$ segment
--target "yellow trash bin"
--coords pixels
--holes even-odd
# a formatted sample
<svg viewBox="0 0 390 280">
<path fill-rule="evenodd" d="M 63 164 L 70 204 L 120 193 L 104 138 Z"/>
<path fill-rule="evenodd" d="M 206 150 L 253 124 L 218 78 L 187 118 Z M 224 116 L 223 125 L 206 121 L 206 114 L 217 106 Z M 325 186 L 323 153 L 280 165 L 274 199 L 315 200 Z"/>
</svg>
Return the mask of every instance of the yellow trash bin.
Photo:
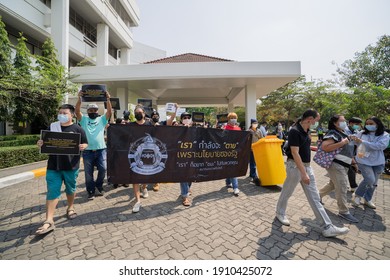
<svg viewBox="0 0 390 280">
<path fill-rule="evenodd" d="M 274 135 L 270 135 L 260 139 L 260 140 L 252 144 L 252 149 L 254 156 L 256 164 L 258 175 L 261 181 L 261 186 L 281 185 L 284 183 L 286 176 L 286 172 L 282 153 L 281 146 L 284 141 L 279 139 Z"/>
</svg>

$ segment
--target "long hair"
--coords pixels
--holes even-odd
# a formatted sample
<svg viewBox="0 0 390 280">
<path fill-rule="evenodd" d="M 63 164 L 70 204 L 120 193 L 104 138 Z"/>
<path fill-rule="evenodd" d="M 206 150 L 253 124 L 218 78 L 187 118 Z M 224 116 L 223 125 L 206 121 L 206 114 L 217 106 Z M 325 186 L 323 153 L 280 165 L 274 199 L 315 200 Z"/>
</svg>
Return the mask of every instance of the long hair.
<svg viewBox="0 0 390 280">
<path fill-rule="evenodd" d="M 384 126 L 381 120 L 378 118 L 374 116 L 371 117 L 365 120 L 366 123 L 368 119 L 374 121 L 377 126 L 377 130 L 375 132 L 375 136 L 379 136 L 383 134 L 385 130 Z M 364 125 L 364 130 L 363 134 L 369 134 L 370 132 Z"/>
<path fill-rule="evenodd" d="M 328 123 L 328 129 L 331 130 L 337 130 L 337 126 L 336 128 L 335 123 L 339 120 L 342 115 L 336 114 L 334 115 L 330 118 L 330 119 Z"/>
</svg>

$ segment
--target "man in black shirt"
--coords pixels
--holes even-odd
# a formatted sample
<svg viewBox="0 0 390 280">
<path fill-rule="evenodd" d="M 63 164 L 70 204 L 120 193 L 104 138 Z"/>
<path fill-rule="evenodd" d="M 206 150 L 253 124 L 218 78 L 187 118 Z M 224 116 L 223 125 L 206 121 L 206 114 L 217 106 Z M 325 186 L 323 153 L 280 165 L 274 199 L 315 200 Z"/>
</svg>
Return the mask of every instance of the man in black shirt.
<svg viewBox="0 0 390 280">
<path fill-rule="evenodd" d="M 77 215 L 74 208 L 74 201 L 76 189 L 76 180 L 78 176 L 80 159 L 80 155 L 49 155 L 47 166 L 46 179 L 47 185 L 46 208 L 46 219 L 42 226 L 35 232 L 38 236 L 50 232 L 55 228 L 54 223 L 54 213 L 60 197 L 62 182 L 64 182 L 68 205 L 67 212 L 68 219 L 74 219 Z M 84 130 L 79 126 L 73 123 L 75 108 L 69 104 L 63 104 L 59 109 L 58 118 L 58 122 L 53 123 L 49 126 L 51 131 L 72 133 L 79 133 L 81 137 L 79 147 L 80 151 L 83 151 L 88 145 L 87 137 Z M 43 144 L 43 140 L 38 140 L 37 144 L 40 148 Z"/>
<path fill-rule="evenodd" d="M 284 225 L 289 226 L 290 222 L 286 217 L 286 212 L 288 200 L 293 193 L 298 183 L 301 182 L 304 192 L 311 207 L 317 219 L 321 221 L 323 229 L 322 234 L 326 237 L 333 237 L 348 233 L 349 229 L 344 227 L 343 228 L 339 228 L 333 225 L 323 206 L 320 202 L 320 198 L 316 184 L 313 171 L 310 165 L 311 157 L 311 152 L 310 148 L 311 142 L 310 131 L 310 127 L 318 124 L 320 116 L 316 110 L 308 110 L 303 113 L 302 118 L 297 121 L 295 126 L 290 129 L 288 137 L 288 146 L 286 151 L 287 157 L 286 169 L 287 177 L 284 183 L 276 208 L 276 218 Z"/>
</svg>

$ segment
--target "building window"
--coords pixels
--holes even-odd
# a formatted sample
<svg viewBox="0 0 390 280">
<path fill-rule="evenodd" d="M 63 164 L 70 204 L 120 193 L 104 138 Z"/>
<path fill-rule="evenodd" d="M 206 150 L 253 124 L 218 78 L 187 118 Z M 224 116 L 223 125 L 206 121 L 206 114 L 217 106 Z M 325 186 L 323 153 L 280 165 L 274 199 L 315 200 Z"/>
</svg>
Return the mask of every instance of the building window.
<svg viewBox="0 0 390 280">
<path fill-rule="evenodd" d="M 119 49 L 115 48 L 115 46 L 110 43 L 109 44 L 109 48 L 108 53 L 113 57 L 116 59 L 117 59 L 117 56 L 118 50 Z"/>
<path fill-rule="evenodd" d="M 40 2 L 44 3 L 47 7 L 51 8 L 51 0 L 40 0 Z"/>
<path fill-rule="evenodd" d="M 109 0 L 109 2 L 114 9 L 118 14 L 121 19 L 123 20 L 126 25 L 126 26 L 130 27 L 131 25 L 132 20 L 131 19 L 128 15 L 125 9 L 122 4 L 121 4 L 119 0 Z"/>
<path fill-rule="evenodd" d="M 90 24 L 80 15 L 74 10 L 71 8 L 69 8 L 69 23 L 82 33 L 82 34 L 96 44 L 97 42 L 97 32 L 96 27 Z"/>
</svg>

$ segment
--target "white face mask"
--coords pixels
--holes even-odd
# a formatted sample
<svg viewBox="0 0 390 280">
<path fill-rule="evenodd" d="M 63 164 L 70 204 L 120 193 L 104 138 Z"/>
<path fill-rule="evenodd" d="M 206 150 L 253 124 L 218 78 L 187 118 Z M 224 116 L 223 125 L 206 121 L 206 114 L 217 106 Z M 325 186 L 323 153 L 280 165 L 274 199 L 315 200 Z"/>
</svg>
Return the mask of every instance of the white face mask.
<svg viewBox="0 0 390 280">
<path fill-rule="evenodd" d="M 189 119 L 183 119 L 182 122 L 184 125 L 189 125 L 191 122 L 191 120 Z"/>
<path fill-rule="evenodd" d="M 230 123 L 234 125 L 237 123 L 237 119 L 230 119 Z"/>
<path fill-rule="evenodd" d="M 316 120 L 315 124 L 311 125 L 310 128 L 311 129 L 316 129 L 318 126 L 319 124 Z"/>
<path fill-rule="evenodd" d="M 347 126 L 347 124 L 344 120 L 343 122 L 339 122 L 339 126 L 343 131 Z"/>
</svg>

